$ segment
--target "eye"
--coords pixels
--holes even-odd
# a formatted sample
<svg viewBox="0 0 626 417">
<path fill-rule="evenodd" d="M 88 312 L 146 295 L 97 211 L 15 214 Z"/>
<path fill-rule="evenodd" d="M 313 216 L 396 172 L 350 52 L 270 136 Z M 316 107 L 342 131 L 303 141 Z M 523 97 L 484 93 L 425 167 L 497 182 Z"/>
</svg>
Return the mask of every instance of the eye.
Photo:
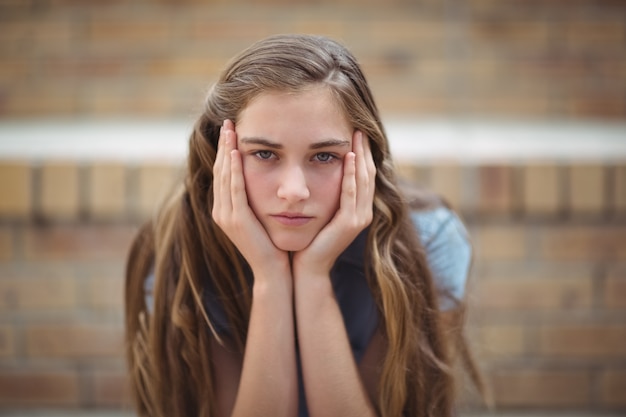
<svg viewBox="0 0 626 417">
<path fill-rule="evenodd" d="M 255 156 L 262 160 L 267 160 L 271 159 L 274 155 L 274 153 L 272 151 L 266 150 L 255 151 L 254 154 Z"/>
<path fill-rule="evenodd" d="M 320 152 L 315 155 L 314 158 L 318 161 L 322 163 L 328 163 L 333 161 L 336 157 L 330 153 L 326 152 Z"/>
</svg>

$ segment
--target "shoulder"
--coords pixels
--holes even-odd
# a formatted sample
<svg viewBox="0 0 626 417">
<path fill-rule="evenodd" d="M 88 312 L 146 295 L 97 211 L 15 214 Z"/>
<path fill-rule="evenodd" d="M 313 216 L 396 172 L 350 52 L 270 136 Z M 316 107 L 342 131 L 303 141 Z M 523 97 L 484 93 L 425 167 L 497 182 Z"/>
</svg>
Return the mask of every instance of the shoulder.
<svg viewBox="0 0 626 417">
<path fill-rule="evenodd" d="M 441 299 L 441 305 L 444 310 L 453 307 L 453 302 L 450 298 L 458 300 L 462 299 L 464 294 L 471 263 L 472 249 L 467 229 L 457 214 L 446 207 L 441 206 L 432 209 L 412 212 L 411 217 L 421 243 L 424 249 L 425 255 L 433 276 L 434 284 L 440 291 L 448 296 Z"/>
<path fill-rule="evenodd" d="M 450 209 L 444 206 L 440 206 L 431 209 L 415 211 L 411 211 L 411 218 L 422 244 L 426 247 L 444 239 L 454 239 L 451 241 L 463 241 L 469 244 L 469 240 L 468 233 L 463 223 L 456 213 Z"/>
</svg>

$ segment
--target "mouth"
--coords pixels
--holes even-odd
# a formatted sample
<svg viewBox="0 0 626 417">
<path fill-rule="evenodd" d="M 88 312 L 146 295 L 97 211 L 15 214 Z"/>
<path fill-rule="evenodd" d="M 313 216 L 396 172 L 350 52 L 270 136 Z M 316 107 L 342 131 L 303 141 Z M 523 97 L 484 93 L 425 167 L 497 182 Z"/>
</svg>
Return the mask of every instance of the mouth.
<svg viewBox="0 0 626 417">
<path fill-rule="evenodd" d="M 272 218 L 281 224 L 287 226 L 301 226 L 306 224 L 311 221 L 313 217 L 302 214 L 296 213 L 280 213 L 278 214 L 270 215 L 271 219 Z"/>
</svg>

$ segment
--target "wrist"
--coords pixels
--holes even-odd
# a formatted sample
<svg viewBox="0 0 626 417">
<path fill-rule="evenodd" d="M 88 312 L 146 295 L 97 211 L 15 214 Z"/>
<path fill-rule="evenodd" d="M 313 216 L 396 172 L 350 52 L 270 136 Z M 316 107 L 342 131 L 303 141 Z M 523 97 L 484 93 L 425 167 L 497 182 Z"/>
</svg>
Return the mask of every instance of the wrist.
<svg viewBox="0 0 626 417">
<path fill-rule="evenodd" d="M 316 294 L 332 294 L 333 292 L 331 277 L 329 272 L 309 270 L 299 270 L 294 269 L 293 281 L 297 291 L 302 291 L 311 295 Z"/>
<path fill-rule="evenodd" d="M 328 278 L 330 276 L 330 272 L 335 262 L 329 262 L 317 260 L 318 261 L 307 261 L 306 257 L 301 255 L 301 251 L 294 254 L 292 261 L 291 267 L 294 278 L 303 276 L 307 279 L 320 279 L 324 277 Z"/>
<path fill-rule="evenodd" d="M 255 290 L 262 290 L 266 288 L 270 289 L 285 286 L 291 289 L 293 287 L 291 270 L 288 259 L 287 257 L 284 261 L 277 261 L 265 262 L 262 267 L 252 268 L 254 282 L 253 286 Z"/>
</svg>

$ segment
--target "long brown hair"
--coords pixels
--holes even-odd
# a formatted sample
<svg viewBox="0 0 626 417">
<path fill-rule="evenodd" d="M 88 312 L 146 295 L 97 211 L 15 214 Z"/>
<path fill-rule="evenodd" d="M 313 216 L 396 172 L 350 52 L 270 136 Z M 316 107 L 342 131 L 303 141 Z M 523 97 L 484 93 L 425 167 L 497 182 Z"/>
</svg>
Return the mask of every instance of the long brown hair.
<svg viewBox="0 0 626 417">
<path fill-rule="evenodd" d="M 246 280 L 248 266 L 236 248 L 209 216 L 213 205 L 213 172 L 220 126 L 226 118 L 236 122 L 242 111 L 253 98 L 266 91 L 298 92 L 313 85 L 324 85 L 330 89 L 353 126 L 368 136 L 377 170 L 373 220 L 369 229 L 365 270 L 381 316 L 387 347 L 382 365 L 378 402 L 382 416 L 447 416 L 453 414 L 453 380 L 445 339 L 440 327 L 437 299 L 429 268 L 408 214 L 408 204 L 398 186 L 385 132 L 370 90 L 355 58 L 341 45 L 324 37 L 297 35 L 280 35 L 265 39 L 253 45 L 232 60 L 208 94 L 205 109 L 196 123 L 190 138 L 186 179 L 183 186 L 164 205 L 158 216 L 142 228 L 133 244 L 127 266 L 126 307 L 127 351 L 133 390 L 139 414 L 143 416 L 214 416 L 214 384 L 210 353 L 210 338 L 222 339 L 203 305 L 203 294 L 209 290 L 221 300 L 235 346 L 243 353 L 252 297 Z M 150 315 L 145 304 L 144 280 L 151 272 L 155 275 L 154 306 Z"/>
</svg>

